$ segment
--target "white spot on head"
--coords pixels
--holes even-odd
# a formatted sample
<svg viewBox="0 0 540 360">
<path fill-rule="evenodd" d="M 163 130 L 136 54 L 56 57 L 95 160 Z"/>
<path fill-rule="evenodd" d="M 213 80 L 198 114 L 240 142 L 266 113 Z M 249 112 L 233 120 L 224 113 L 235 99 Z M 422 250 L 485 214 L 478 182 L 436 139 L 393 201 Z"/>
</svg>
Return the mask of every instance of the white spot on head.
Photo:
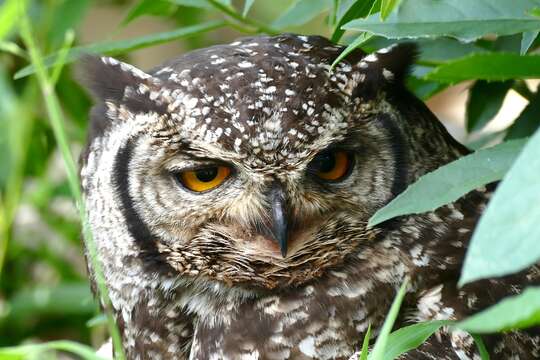
<svg viewBox="0 0 540 360">
<path fill-rule="evenodd" d="M 364 58 L 363 57 L 363 61 L 370 62 L 377 62 L 378 60 L 378 56 L 377 58 L 376 54 L 372 53 L 373 54 L 370 54 Z"/>
<path fill-rule="evenodd" d="M 394 78 L 394 74 L 389 70 L 385 68 L 383 68 L 382 73 L 385 79 L 390 80 L 392 80 Z"/>
</svg>

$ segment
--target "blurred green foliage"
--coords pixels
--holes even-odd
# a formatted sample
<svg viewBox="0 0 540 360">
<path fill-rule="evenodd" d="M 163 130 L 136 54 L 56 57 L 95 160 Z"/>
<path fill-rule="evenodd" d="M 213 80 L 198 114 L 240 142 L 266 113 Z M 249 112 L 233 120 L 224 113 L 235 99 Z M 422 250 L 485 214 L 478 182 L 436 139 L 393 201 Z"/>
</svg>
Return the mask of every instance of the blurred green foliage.
<svg viewBox="0 0 540 360">
<path fill-rule="evenodd" d="M 323 35 L 352 49 L 359 46 L 369 53 L 394 42 L 416 40 L 422 52 L 408 81 L 411 90 L 424 100 L 464 79 L 474 81 L 467 105 L 466 131 L 478 134 L 496 116 L 508 91 L 515 91 L 529 101 L 529 106 L 507 127 L 494 134 L 485 134 L 479 143 L 492 141 L 494 135 L 501 139 L 524 139 L 532 135 L 540 124 L 539 95 L 523 80 L 540 77 L 539 39 L 540 23 L 540 0 L 360 0 L 95 0 L 0 0 L 0 347 L 62 339 L 72 340 L 96 347 L 107 337 L 104 317 L 100 315 L 89 289 L 83 256 L 80 223 L 57 141 L 58 133 L 53 130 L 26 46 L 19 35 L 23 5 L 33 28 L 32 35 L 45 57 L 41 60 L 52 69 L 49 78 L 54 84 L 64 117 L 62 134 L 67 137 L 73 155 L 79 151 L 85 138 L 90 100 L 76 80 L 73 63 L 84 52 L 94 52 L 118 56 L 129 61 L 141 49 L 166 43 L 173 44 L 179 53 L 231 40 L 239 36 L 287 31 Z M 422 205 L 420 210 L 410 208 L 410 202 L 389 204 L 379 219 L 437 207 L 477 186 L 502 178 L 509 172 L 507 183 L 499 195 L 503 204 L 518 191 L 523 199 L 532 199 L 532 192 L 540 193 L 533 183 L 540 173 L 538 131 L 534 141 L 529 141 L 520 155 L 521 146 L 510 153 L 494 150 L 439 170 L 448 179 L 463 178 L 462 183 L 454 183 L 453 194 L 430 195 L 425 189 L 445 189 L 440 176 L 432 174 L 404 193 Z M 523 297 L 490 310 L 502 321 L 490 321 L 490 331 L 506 329 L 516 324 L 538 325 L 539 302 L 530 300 L 538 290 L 533 289 Z M 392 355 L 418 345 L 442 324 L 433 323 L 414 326 L 390 334 L 390 324 L 379 343 L 388 343 Z M 536 227 L 521 227 L 505 219 L 504 212 L 490 204 L 488 220 L 502 226 L 508 234 L 520 233 L 520 239 L 504 238 L 505 244 L 538 249 Z M 495 240 L 481 231 L 475 235 L 478 254 L 467 273 L 470 278 L 480 277 L 482 256 L 491 257 L 496 263 L 506 251 L 489 251 L 497 248 Z M 148 32 L 139 37 L 120 38 L 118 34 L 149 19 L 168 26 L 164 32 Z M 24 358 L 29 354 L 41 354 L 44 347 L 25 346 L 0 350 L 0 359 Z M 513 208 L 533 223 L 538 221 L 538 202 L 519 201 Z M 107 37 L 86 44 L 80 40 L 84 34 L 104 25 L 115 30 Z M 53 342 L 49 348 L 71 351 L 92 359 L 91 351 L 74 343 Z M 525 267 L 540 256 L 535 253 L 514 257 L 512 271 Z M 103 24 L 100 11 L 123 14 L 113 24 Z M 488 161 L 497 171 L 496 177 L 488 176 L 480 170 Z M 59 55 L 66 45 L 66 65 L 60 73 Z M 523 311 L 512 318 L 507 315 L 513 303 Z M 473 318 L 466 326 L 476 329 Z M 388 319 L 398 316 L 395 307 Z M 386 353 L 382 344 L 377 353 Z M 491 271 L 490 276 L 504 274 Z"/>
</svg>

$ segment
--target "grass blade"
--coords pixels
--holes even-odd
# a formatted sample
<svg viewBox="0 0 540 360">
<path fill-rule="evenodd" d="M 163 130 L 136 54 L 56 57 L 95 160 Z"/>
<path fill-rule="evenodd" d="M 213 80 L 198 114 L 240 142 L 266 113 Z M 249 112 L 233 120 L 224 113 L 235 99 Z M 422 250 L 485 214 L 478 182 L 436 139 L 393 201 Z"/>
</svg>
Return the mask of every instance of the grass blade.
<svg viewBox="0 0 540 360">
<path fill-rule="evenodd" d="M 406 278 L 400 288 L 394 300 L 376 341 L 371 354 L 369 357 L 369 360 L 384 360 L 384 357 L 389 339 L 390 334 L 399 313 L 399 311 L 409 283 L 409 279 Z"/>
<path fill-rule="evenodd" d="M 54 136 L 63 159 L 66 170 L 69 187 L 77 205 L 79 211 L 79 215 L 82 223 L 85 242 L 89 254 L 90 260 L 96 274 L 96 282 L 101 300 L 108 315 L 109 330 L 113 340 L 115 351 L 115 358 L 122 360 L 125 358 L 123 352 L 121 340 L 119 332 L 112 315 L 110 301 L 104 279 L 102 268 L 97 256 L 96 246 L 86 220 L 84 203 L 79 185 L 79 180 L 74 159 L 69 148 L 69 144 L 64 126 L 64 121 L 59 102 L 52 83 L 46 71 L 44 63 L 40 52 L 35 43 L 29 21 L 24 10 L 20 12 L 25 15 L 23 15 L 20 22 L 20 34 L 29 52 L 32 64 L 35 67 L 36 75 L 45 103 L 49 119 L 53 130 Z"/>
<path fill-rule="evenodd" d="M 361 352 L 359 358 L 359 360 L 366 360 L 368 359 L 369 351 L 369 344 L 371 337 L 371 324 L 369 324 L 364 338 L 362 347 Z"/>
</svg>

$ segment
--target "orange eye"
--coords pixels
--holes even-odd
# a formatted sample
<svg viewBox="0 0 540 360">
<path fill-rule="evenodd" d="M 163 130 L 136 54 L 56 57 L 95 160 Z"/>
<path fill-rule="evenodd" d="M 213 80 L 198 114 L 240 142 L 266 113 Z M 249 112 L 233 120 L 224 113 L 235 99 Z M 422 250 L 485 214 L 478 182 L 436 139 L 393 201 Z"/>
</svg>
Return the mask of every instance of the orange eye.
<svg viewBox="0 0 540 360">
<path fill-rule="evenodd" d="M 178 176 L 180 181 L 186 188 L 195 192 L 202 192 L 213 189 L 222 184 L 227 179 L 231 172 L 231 168 L 224 166 L 214 166 L 212 167 L 207 167 L 190 171 L 181 172 Z"/>
<path fill-rule="evenodd" d="M 327 151 L 317 155 L 312 161 L 309 167 L 321 179 L 329 181 L 337 181 L 348 175 L 351 168 L 352 161 L 349 153 L 345 151 Z"/>
</svg>

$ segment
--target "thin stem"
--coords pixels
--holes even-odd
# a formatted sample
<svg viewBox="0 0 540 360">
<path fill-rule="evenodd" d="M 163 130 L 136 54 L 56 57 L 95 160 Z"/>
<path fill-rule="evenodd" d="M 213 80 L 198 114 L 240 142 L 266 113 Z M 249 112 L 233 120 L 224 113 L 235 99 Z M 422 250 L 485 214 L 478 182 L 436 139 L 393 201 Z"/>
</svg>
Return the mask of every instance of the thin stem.
<svg viewBox="0 0 540 360">
<path fill-rule="evenodd" d="M 32 33 L 30 23 L 24 10 L 23 9 L 20 25 L 20 34 L 28 50 L 32 63 L 36 70 L 36 74 L 43 96 L 55 138 L 63 158 L 67 173 L 69 187 L 77 205 L 82 223 L 85 244 L 87 248 L 92 266 L 94 270 L 99 294 L 107 316 L 109 328 L 114 344 L 116 359 L 121 360 L 125 359 L 122 346 L 119 332 L 112 315 L 112 307 L 105 284 L 102 266 L 97 256 L 97 249 L 90 230 L 86 217 L 84 203 L 79 185 L 79 180 L 75 163 L 70 151 L 69 144 L 64 127 L 64 121 L 59 102 L 50 79 L 47 74 L 43 63 L 42 56 L 35 43 Z"/>
</svg>

